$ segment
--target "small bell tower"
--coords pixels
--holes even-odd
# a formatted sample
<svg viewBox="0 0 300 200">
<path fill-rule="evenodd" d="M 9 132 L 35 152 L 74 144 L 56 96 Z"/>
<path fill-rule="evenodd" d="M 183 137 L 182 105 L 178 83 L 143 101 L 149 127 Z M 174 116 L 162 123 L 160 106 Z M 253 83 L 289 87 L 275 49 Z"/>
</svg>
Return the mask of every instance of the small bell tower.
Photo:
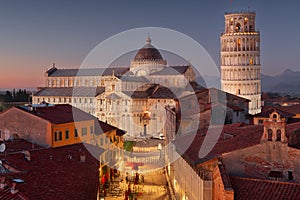
<svg viewBox="0 0 300 200">
<path fill-rule="evenodd" d="M 263 135 L 261 141 L 264 142 L 276 142 L 287 143 L 288 140 L 286 136 L 286 122 L 285 118 L 282 118 L 280 114 L 280 113 L 275 110 L 270 114 L 270 115 L 268 120 L 264 122 L 264 130 Z"/>
</svg>

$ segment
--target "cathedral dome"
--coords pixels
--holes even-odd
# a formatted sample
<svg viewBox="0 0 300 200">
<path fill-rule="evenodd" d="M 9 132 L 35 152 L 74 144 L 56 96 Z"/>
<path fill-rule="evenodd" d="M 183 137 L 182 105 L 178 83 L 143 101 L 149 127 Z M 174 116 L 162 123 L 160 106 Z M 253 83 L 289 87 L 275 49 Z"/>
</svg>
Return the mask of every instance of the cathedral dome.
<svg viewBox="0 0 300 200">
<path fill-rule="evenodd" d="M 146 43 L 137 53 L 134 59 L 134 61 L 143 61 L 147 60 L 152 61 L 162 61 L 163 59 L 159 51 L 151 44 L 151 40 L 149 36 L 148 35 L 146 42 Z"/>
</svg>

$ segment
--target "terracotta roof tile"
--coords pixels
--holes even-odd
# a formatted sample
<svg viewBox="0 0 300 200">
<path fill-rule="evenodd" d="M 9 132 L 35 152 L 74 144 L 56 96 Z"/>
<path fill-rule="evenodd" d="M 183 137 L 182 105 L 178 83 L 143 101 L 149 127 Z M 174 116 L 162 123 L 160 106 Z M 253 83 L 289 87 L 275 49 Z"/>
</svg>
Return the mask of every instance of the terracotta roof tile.
<svg viewBox="0 0 300 200">
<path fill-rule="evenodd" d="M 58 105 L 51 106 L 35 107 L 32 111 L 23 106 L 17 106 L 16 108 L 20 109 L 33 115 L 37 116 L 50 122 L 54 124 L 60 124 L 77 121 L 95 120 L 96 118 L 93 116 L 79 109 L 68 104 L 56 104 Z"/>
<path fill-rule="evenodd" d="M 10 191 L 10 187 L 7 187 L 3 189 L 0 189 L 0 199 L 3 200 L 29 200 L 29 198 L 28 198 L 23 194 L 21 192 L 15 193 L 17 194 L 12 194 Z"/>
<path fill-rule="evenodd" d="M 269 118 L 271 113 L 275 111 L 279 113 L 282 117 L 286 118 L 286 119 L 291 117 L 295 115 L 294 113 L 288 112 L 280 108 L 283 108 L 281 107 L 268 107 L 267 109 L 265 108 L 262 112 L 255 115 L 253 116 L 256 117 L 262 117 Z"/>
<path fill-rule="evenodd" d="M 25 181 L 25 183 L 20 184 L 15 188 L 30 199 L 37 200 L 44 199 L 42 200 L 65 199 L 96 199 L 97 189 L 98 189 L 99 171 L 99 161 L 87 151 L 86 146 L 95 153 L 101 154 L 104 150 L 94 147 L 88 147 L 92 145 L 82 144 L 83 143 L 66 146 L 53 148 L 48 148 L 30 151 L 30 161 L 25 160 L 23 154 L 21 153 L 8 154 L 0 157 L 7 164 L 20 170 L 22 172 L 20 173 L 1 174 L 7 177 L 7 179 L 15 178 L 19 178 Z M 86 157 L 85 162 L 80 162 L 80 156 L 83 152 Z"/>
<path fill-rule="evenodd" d="M 182 135 L 177 137 L 174 143 L 178 151 L 190 160 L 191 164 L 201 163 L 210 159 L 215 158 L 224 153 L 256 145 L 260 143 L 261 137 L 263 133 L 263 125 L 248 125 L 241 123 L 237 123 L 235 124 L 230 124 L 222 126 L 212 126 L 208 135 L 207 130 L 200 131 L 196 134 L 188 134 Z M 203 157 L 199 157 L 199 151 L 206 139 L 207 145 L 211 141 L 211 145 L 206 146 L 207 151 L 208 149 L 208 154 Z M 233 135 L 230 137 L 225 137 L 225 133 L 227 135 Z M 220 135 L 217 134 L 221 131 Z M 212 147 L 212 149 L 209 148 Z"/>
<path fill-rule="evenodd" d="M 234 199 L 239 200 L 263 200 L 261 199 L 268 200 L 296 200 L 300 199 L 300 184 L 287 182 L 283 182 L 267 180 L 264 180 L 248 178 L 235 177 L 231 176 L 230 178 L 234 191 Z"/>
<path fill-rule="evenodd" d="M 38 149 L 42 148 L 42 147 L 34 143 L 26 141 L 27 140 L 21 139 L 12 139 L 14 140 L 9 140 L 4 142 L 6 146 L 6 148 L 5 152 L 7 153 L 24 151 L 29 150 Z M 1 141 L 0 144 L 2 143 Z M 1 152 L 0 154 L 1 156 Z"/>
</svg>

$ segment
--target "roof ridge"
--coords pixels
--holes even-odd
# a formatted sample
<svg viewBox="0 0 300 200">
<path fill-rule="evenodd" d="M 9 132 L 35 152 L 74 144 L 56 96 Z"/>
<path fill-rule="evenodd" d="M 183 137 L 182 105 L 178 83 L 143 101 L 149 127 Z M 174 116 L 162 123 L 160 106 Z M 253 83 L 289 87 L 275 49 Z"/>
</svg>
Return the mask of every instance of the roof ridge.
<svg viewBox="0 0 300 200">
<path fill-rule="evenodd" d="M 230 177 L 241 180 L 246 180 L 260 182 L 266 182 L 273 183 L 282 184 L 295 185 L 300 186 L 300 184 L 295 182 L 286 182 L 273 180 L 263 179 L 253 178 L 249 177 L 245 177 L 233 176 L 229 175 Z"/>
</svg>

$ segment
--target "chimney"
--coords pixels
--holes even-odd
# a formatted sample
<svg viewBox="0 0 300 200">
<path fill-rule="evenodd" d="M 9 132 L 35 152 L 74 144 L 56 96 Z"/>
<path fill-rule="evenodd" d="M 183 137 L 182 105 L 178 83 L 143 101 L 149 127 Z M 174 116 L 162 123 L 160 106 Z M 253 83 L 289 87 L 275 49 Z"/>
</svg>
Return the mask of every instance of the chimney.
<svg viewBox="0 0 300 200">
<path fill-rule="evenodd" d="M 17 183 L 15 182 L 13 182 L 12 185 L 11 190 L 10 188 L 10 192 L 13 194 L 16 194 L 19 190 L 16 189 L 16 187 Z"/>
<path fill-rule="evenodd" d="M 86 159 L 86 157 L 84 153 L 82 152 L 80 156 L 80 162 L 84 163 Z"/>
</svg>

